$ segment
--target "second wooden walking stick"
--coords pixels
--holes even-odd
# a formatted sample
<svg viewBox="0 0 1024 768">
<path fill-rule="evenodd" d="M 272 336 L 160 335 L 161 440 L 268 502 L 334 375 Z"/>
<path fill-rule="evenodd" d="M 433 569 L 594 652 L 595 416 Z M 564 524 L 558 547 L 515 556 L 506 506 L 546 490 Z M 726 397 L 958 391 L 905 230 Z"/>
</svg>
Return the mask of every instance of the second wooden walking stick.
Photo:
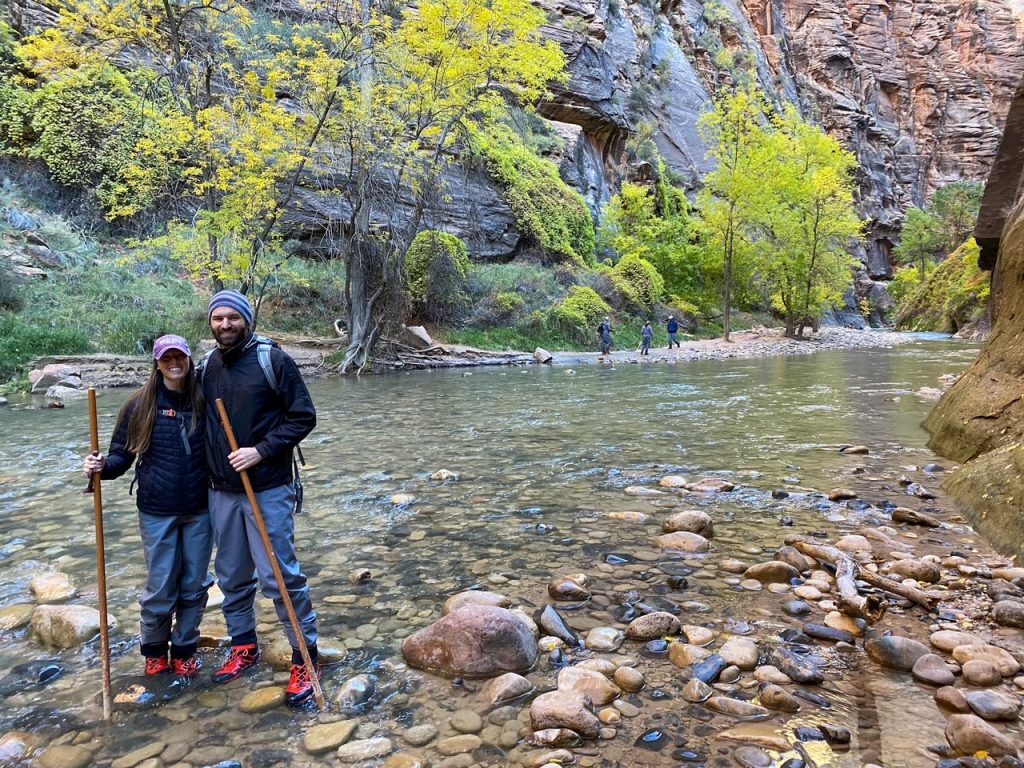
<svg viewBox="0 0 1024 768">
<path fill-rule="evenodd" d="M 111 688 L 110 653 L 105 570 L 105 554 L 102 501 L 100 473 L 96 472 L 90 476 L 89 484 L 84 492 L 93 494 L 96 540 L 96 553 L 98 592 L 103 684 L 102 688 L 103 698 L 103 714 L 105 721 L 111 718 Z M 91 450 L 94 455 L 99 454 L 99 438 L 95 388 L 89 388 L 88 393 L 91 439 Z"/>
<path fill-rule="evenodd" d="M 246 470 L 241 470 L 239 473 L 269 559 L 271 563 L 278 588 L 292 627 L 306 671 L 310 679 L 316 701 L 321 710 L 325 709 L 325 701 L 316 670 L 311 660 L 310 654 L 289 594 L 286 588 L 278 559 L 274 550 L 252 485 Z M 239 447 L 225 407 L 222 399 L 218 398 L 215 403 L 232 452 L 238 451 Z"/>
</svg>

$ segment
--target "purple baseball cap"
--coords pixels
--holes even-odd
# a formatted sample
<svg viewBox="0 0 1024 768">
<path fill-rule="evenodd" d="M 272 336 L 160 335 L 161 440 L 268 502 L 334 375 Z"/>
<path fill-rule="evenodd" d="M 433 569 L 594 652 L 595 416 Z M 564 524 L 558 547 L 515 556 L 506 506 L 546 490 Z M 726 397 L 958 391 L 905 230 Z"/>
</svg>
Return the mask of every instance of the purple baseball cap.
<svg viewBox="0 0 1024 768">
<path fill-rule="evenodd" d="M 191 352 L 188 343 L 183 337 L 175 335 L 164 335 L 155 340 L 153 347 L 153 356 L 155 360 L 160 360 L 169 350 L 177 350 L 191 358 Z"/>
</svg>

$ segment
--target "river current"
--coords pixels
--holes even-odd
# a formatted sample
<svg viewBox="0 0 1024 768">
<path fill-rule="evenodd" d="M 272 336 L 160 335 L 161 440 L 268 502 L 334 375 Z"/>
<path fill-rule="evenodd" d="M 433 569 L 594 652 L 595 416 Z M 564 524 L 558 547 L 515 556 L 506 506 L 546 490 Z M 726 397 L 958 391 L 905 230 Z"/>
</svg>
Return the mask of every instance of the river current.
<svg viewBox="0 0 1024 768">
<path fill-rule="evenodd" d="M 435 725 L 443 738 L 457 709 L 488 713 L 472 680 L 463 685 L 406 668 L 398 649 L 402 638 L 439 618 L 445 598 L 471 587 L 501 592 L 531 612 L 548 602 L 546 586 L 554 575 L 581 572 L 593 577 L 594 601 L 562 614 L 578 630 L 615 624 L 615 609 L 630 593 L 676 600 L 687 623 L 722 631 L 763 633 L 795 621 L 779 613 L 780 595 L 740 590 L 717 565 L 725 558 L 764 561 L 788 532 L 819 532 L 830 539 L 863 526 L 861 513 L 806 492 L 846 486 L 874 505 L 906 499 L 898 477 L 906 473 L 936 492 L 942 477 L 919 470 L 930 462 L 951 466 L 928 451 L 920 424 L 935 401 L 917 392 L 966 367 L 978 351 L 976 345 L 923 338 L 901 347 L 731 361 L 453 370 L 310 382 L 320 424 L 304 444 L 305 511 L 297 522 L 298 547 L 321 619 L 322 642 L 345 658 L 324 669 L 327 698 L 356 673 L 373 675 L 374 689 L 358 713 L 357 738 L 386 737 L 405 750 L 402 733 L 413 725 Z M 172 701 L 149 709 L 116 707 L 112 724 L 100 721 L 98 643 L 59 653 L 39 646 L 21 629 L 0 633 L 0 675 L 27 661 L 55 659 L 66 671 L 49 685 L 1 691 L 0 732 L 30 732 L 36 751 L 50 744 L 84 745 L 103 766 L 140 747 L 160 742 L 167 747 L 154 765 L 205 765 L 237 759 L 245 766 L 334 764 L 303 750 L 303 734 L 312 724 L 342 717 L 278 709 L 248 715 L 237 708 L 243 696 L 283 679 L 270 669 L 220 688 L 202 680 Z M 88 417 L 84 401 L 51 411 L 16 399 L 0 416 L 0 608 L 31 601 L 27 583 L 39 572 L 58 569 L 76 581 L 79 603 L 95 605 L 96 585 L 91 498 L 82 494 L 81 458 L 88 448 Z M 930 690 L 870 666 L 860 654 L 818 692 L 829 699 L 829 708 L 802 712 L 793 723 L 835 722 L 853 731 L 850 748 L 820 756 L 835 766 L 934 764 L 927 747 L 944 741 Z M 629 643 L 619 651 L 635 658 L 649 685 L 629 699 L 639 711 L 618 724 L 616 737 L 577 752 L 581 765 L 733 765 L 714 740 L 712 724 L 679 695 L 683 672 L 664 659 L 646 659 Z M 145 572 L 128 478 L 104 483 L 108 600 L 119 625 L 113 632 L 115 691 L 139 676 L 137 595 Z M 688 589 L 672 596 L 657 587 L 661 554 L 653 543 L 664 509 L 702 508 L 715 519 L 714 551 L 680 562 L 690 574 Z M 430 744 L 411 751 L 428 756 L 435 766 L 503 765 L 522 761 L 529 750 L 497 738 L 507 728 L 490 720 L 480 733 L 483 745 L 468 754 L 438 755 Z M 654 486 L 666 474 L 728 478 L 738 489 L 723 495 L 648 498 L 626 495 L 626 486 Z M 99 396 L 101 442 L 106 444 L 127 391 L 108 390 Z M 261 635 L 265 644 L 282 636 L 268 603 L 260 598 Z M 544 655 L 531 680 L 551 687 L 554 675 Z M 203 629 L 223 636 L 219 609 L 209 609 Z M 867 444 L 869 456 L 847 456 L 837 450 L 843 444 Z M 218 664 L 222 651 L 205 650 L 205 679 Z M 607 516 L 629 510 L 649 516 L 641 523 Z M 653 730 L 666 737 L 651 750 L 641 737 Z M 458 480 L 430 480 L 442 468 L 458 474 Z M 775 488 L 794 492 L 788 499 L 772 499 Z M 776 713 L 776 725 L 793 716 Z"/>
</svg>

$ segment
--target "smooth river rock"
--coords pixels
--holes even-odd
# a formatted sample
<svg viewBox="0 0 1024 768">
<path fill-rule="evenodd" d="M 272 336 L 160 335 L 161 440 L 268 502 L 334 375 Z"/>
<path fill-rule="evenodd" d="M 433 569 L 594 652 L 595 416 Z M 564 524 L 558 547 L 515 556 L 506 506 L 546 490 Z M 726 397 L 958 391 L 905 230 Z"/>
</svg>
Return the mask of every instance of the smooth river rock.
<svg viewBox="0 0 1024 768">
<path fill-rule="evenodd" d="M 686 531 L 678 531 L 670 533 L 664 534 L 656 538 L 656 545 L 662 548 L 679 550 L 684 552 L 701 553 L 709 551 L 710 547 L 710 543 L 705 537 L 698 534 Z"/>
<path fill-rule="evenodd" d="M 37 575 L 30 580 L 29 589 L 36 602 L 41 604 L 61 602 L 74 597 L 77 593 L 77 589 L 72 582 L 69 576 L 59 572 L 48 572 Z"/>
<path fill-rule="evenodd" d="M 714 527 L 712 517 L 707 513 L 700 510 L 684 510 L 671 515 L 662 522 L 662 533 L 671 533 L 681 531 L 695 533 L 709 539 L 714 537 Z"/>
<path fill-rule="evenodd" d="M 646 641 L 678 634 L 681 628 L 680 620 L 671 613 L 657 611 L 639 617 L 630 622 L 625 631 L 626 637 L 632 640 Z"/>
<path fill-rule="evenodd" d="M 1003 677 L 1009 677 L 1016 674 L 1021 668 L 1016 659 L 1007 651 L 996 646 L 986 644 L 958 645 L 952 652 L 953 658 L 962 665 L 972 660 L 986 660 L 995 665 Z"/>
<path fill-rule="evenodd" d="M 911 670 L 913 677 L 918 681 L 937 686 L 949 686 L 955 682 L 955 676 L 942 657 L 936 654 L 928 653 L 918 658 Z"/>
<path fill-rule="evenodd" d="M 1006 755 L 1017 756 L 1017 745 L 1014 740 L 976 715 L 964 714 L 954 714 L 948 718 L 945 730 L 946 739 L 955 752 L 960 755 L 972 755 L 978 752 L 985 752 L 994 757 L 1000 757 Z"/>
<path fill-rule="evenodd" d="M 615 700 L 622 691 L 602 674 L 598 672 L 578 667 L 565 667 L 558 673 L 557 684 L 559 690 L 582 692 L 588 696 L 593 705 L 602 706 Z"/>
<path fill-rule="evenodd" d="M 592 710 L 592 702 L 583 692 L 557 690 L 542 694 L 533 701 L 530 708 L 530 719 L 533 730 L 538 731 L 551 728 L 566 728 L 588 738 L 596 738 L 602 725 Z"/>
<path fill-rule="evenodd" d="M 894 635 L 878 638 L 873 638 L 866 641 L 864 647 L 869 657 L 877 663 L 888 668 L 906 672 L 910 672 L 919 658 L 930 653 L 929 647 L 913 639 Z"/>
<path fill-rule="evenodd" d="M 40 643 L 59 649 L 69 649 L 79 646 L 97 636 L 100 631 L 100 613 L 90 606 L 78 605 L 40 605 L 33 612 L 31 622 L 31 632 Z M 109 629 L 117 626 L 114 617 L 108 614 L 107 621 Z"/>
<path fill-rule="evenodd" d="M 523 672 L 532 668 L 537 661 L 538 649 L 532 630 L 518 614 L 507 609 L 488 605 L 469 605 L 454 611 L 433 624 L 410 635 L 402 642 L 402 656 L 411 666 L 452 676 L 489 677 L 506 672 Z"/>
</svg>

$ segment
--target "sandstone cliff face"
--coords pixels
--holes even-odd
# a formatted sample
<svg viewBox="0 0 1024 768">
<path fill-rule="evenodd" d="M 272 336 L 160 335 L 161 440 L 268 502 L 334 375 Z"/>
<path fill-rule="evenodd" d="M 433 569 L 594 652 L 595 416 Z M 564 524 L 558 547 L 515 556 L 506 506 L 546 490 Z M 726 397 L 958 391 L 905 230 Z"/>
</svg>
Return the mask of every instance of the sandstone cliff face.
<svg viewBox="0 0 1024 768">
<path fill-rule="evenodd" d="M 924 424 L 932 436 L 929 446 L 938 452 L 964 464 L 953 473 L 944 486 L 960 502 L 974 526 L 998 546 L 1024 564 L 1024 517 L 1020 513 L 1020 499 L 1024 497 L 1024 302 L 1024 82 L 1022 78 L 1009 112 L 1007 129 L 986 186 L 979 229 L 994 229 L 997 222 L 1003 222 L 998 242 L 988 237 L 990 247 L 999 246 L 994 268 L 991 308 L 994 325 L 985 346 L 971 367 L 940 400 Z"/>
<path fill-rule="evenodd" d="M 778 102 L 791 101 L 856 153 L 862 164 L 860 209 L 869 222 L 867 245 L 862 257 L 870 277 L 891 277 L 890 250 L 897 243 L 905 209 L 922 203 L 937 186 L 962 178 L 983 180 L 995 154 L 1009 102 L 1024 70 L 1023 10 L 1015 0 L 975 0 L 950 4 L 926 0 L 752 0 L 664 1 L 659 5 L 611 2 L 595 6 L 560 3 L 550 9 L 564 20 L 578 18 L 587 30 L 588 39 L 563 46 L 572 61 L 573 80 L 544 108 L 547 116 L 583 126 L 582 140 L 600 148 L 610 188 L 624 172 L 623 136 L 644 120 L 654 124 L 656 143 L 671 167 L 696 185 L 709 166 L 695 124 L 715 93 L 753 70 L 758 81 Z"/>
<path fill-rule="evenodd" d="M 556 88 L 540 110 L 567 143 L 557 156 L 564 178 L 583 193 L 596 217 L 644 152 L 629 143 L 647 125 L 664 160 L 695 189 L 710 166 L 696 124 L 716 92 L 752 75 L 776 102 L 790 101 L 845 143 L 862 161 L 860 209 L 869 222 L 866 249 L 861 255 L 868 276 L 877 278 L 891 275 L 890 257 L 907 206 L 921 204 L 938 185 L 960 178 L 984 179 L 992 160 L 1013 89 L 1024 73 L 1024 2 L 1020 0 L 970 0 L 942 3 L 930 0 L 534 0 L 550 14 L 546 34 L 560 43 L 570 62 L 571 82 Z M 488 181 L 471 172 L 449 181 L 466 192 L 435 213 L 438 224 L 466 238 L 475 258 L 504 260 L 514 257 L 523 246 L 514 218 L 495 190 L 483 191 Z M 10 13 L 17 28 L 29 31 L 54 24 L 56 0 L 13 0 Z M 872 284 L 863 280 L 857 292 L 866 296 Z M 313 205 L 300 218 L 317 215 Z"/>
</svg>

